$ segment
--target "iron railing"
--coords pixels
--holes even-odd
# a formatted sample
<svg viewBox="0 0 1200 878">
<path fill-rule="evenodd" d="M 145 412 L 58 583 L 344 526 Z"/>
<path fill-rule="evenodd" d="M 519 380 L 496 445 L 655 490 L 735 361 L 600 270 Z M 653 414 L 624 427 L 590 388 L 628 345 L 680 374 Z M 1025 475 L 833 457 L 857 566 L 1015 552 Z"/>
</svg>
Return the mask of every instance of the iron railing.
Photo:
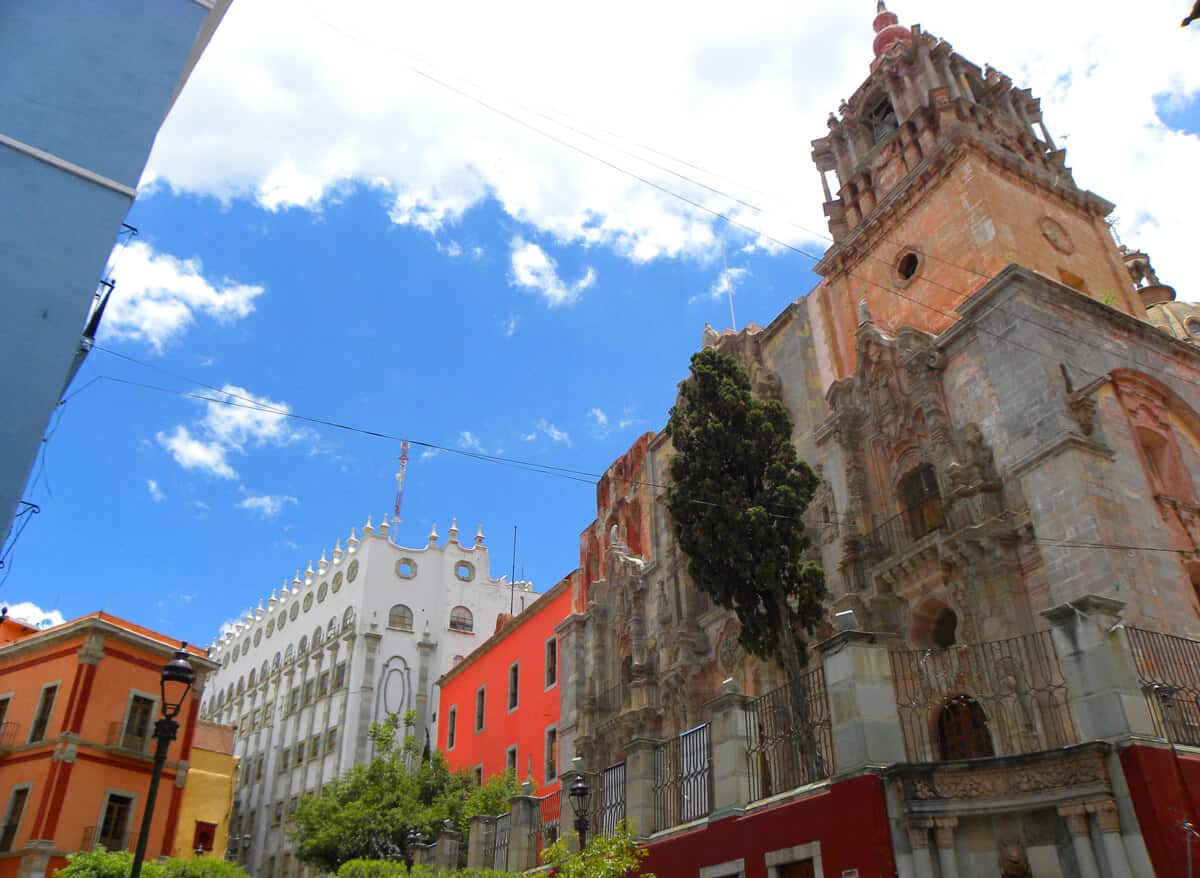
<svg viewBox="0 0 1200 878">
<path fill-rule="evenodd" d="M 1128 640 L 1134 656 L 1135 667 L 1153 716 L 1157 733 L 1172 743 L 1200 746 L 1200 641 L 1149 630 L 1127 627 Z"/>
<path fill-rule="evenodd" d="M 712 772 L 710 726 L 705 723 L 657 745 L 654 751 L 654 831 L 659 831 L 707 816 L 712 811 Z"/>
<path fill-rule="evenodd" d="M 0 724 L 0 749 L 6 749 L 14 747 L 17 745 L 19 734 L 19 725 L 14 721 L 7 721 Z"/>
<path fill-rule="evenodd" d="M 115 835 L 105 835 L 94 826 L 84 828 L 81 840 L 80 850 L 90 851 L 102 846 L 107 851 L 117 852 L 126 850 L 129 842 L 129 833 L 125 832 Z"/>
<path fill-rule="evenodd" d="M 497 816 L 495 823 L 494 838 L 494 846 L 492 862 L 494 870 L 503 871 L 507 870 L 509 843 L 511 823 L 511 812 Z"/>
<path fill-rule="evenodd" d="M 561 797 L 560 790 L 556 790 L 538 799 L 539 809 L 539 818 L 537 832 L 536 850 L 540 856 L 541 851 L 558 840 L 560 833 L 561 805 Z"/>
<path fill-rule="evenodd" d="M 133 730 L 123 721 L 110 723 L 107 740 L 107 745 L 141 753 L 147 752 L 151 736 L 148 730 L 140 734 Z"/>
<path fill-rule="evenodd" d="M 818 666 L 802 674 L 799 682 L 800 698 L 796 705 L 789 686 L 785 685 L 754 699 L 748 712 L 747 741 L 751 802 L 827 778 L 832 774 L 834 764 L 830 718 L 823 667 Z"/>
<path fill-rule="evenodd" d="M 595 835 L 609 836 L 614 832 L 616 827 L 625 817 L 626 772 L 625 763 L 621 762 L 606 768 L 602 773 L 593 777 L 589 783 L 593 791 L 592 801 L 596 804 L 593 809 L 592 830 Z"/>
<path fill-rule="evenodd" d="M 1078 743 L 1078 735 L 1070 712 L 1069 695 L 1049 630 L 1003 640 L 938 649 L 895 651 L 890 653 L 899 716 L 908 759 L 914 762 L 1015 755 L 1050 750 Z"/>
<path fill-rule="evenodd" d="M 880 524 L 866 538 L 867 543 L 881 558 L 900 553 L 928 534 L 943 529 L 946 523 L 941 496 L 933 496 L 904 510 Z"/>
</svg>

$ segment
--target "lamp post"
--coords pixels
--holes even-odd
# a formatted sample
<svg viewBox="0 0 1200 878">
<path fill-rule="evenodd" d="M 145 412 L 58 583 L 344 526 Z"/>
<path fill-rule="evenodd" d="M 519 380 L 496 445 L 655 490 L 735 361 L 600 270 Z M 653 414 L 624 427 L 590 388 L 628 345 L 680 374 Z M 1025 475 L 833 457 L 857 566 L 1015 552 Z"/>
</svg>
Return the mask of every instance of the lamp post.
<svg viewBox="0 0 1200 878">
<path fill-rule="evenodd" d="M 580 851 L 586 846 L 590 809 L 591 791 L 584 774 L 579 773 L 571 784 L 568 794 L 571 805 L 575 815 L 575 827 L 579 840 Z"/>
<path fill-rule="evenodd" d="M 156 721 L 154 732 L 156 749 L 150 782 L 130 878 L 139 878 L 148 842 L 157 790 L 170 743 L 175 739 L 178 731 L 178 724 L 175 720 L 195 680 L 195 673 L 187 659 L 186 643 L 182 643 L 171 661 L 162 668 L 160 682 L 162 718 Z"/>
</svg>

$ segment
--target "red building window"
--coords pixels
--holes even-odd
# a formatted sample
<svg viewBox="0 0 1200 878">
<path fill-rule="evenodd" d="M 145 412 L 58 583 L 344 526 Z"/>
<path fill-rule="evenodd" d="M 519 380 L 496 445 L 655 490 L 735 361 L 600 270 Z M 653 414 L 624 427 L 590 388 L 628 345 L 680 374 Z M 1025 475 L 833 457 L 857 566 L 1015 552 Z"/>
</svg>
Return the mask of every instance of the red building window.
<svg viewBox="0 0 1200 878">
<path fill-rule="evenodd" d="M 199 821 L 196 821 L 195 825 L 193 845 L 192 847 L 193 851 L 213 851 L 217 824 Z"/>
<path fill-rule="evenodd" d="M 947 701 L 938 717 L 937 728 L 939 751 L 941 760 L 984 758 L 995 756 L 987 718 L 982 706 L 970 696 L 962 695 Z"/>
</svg>

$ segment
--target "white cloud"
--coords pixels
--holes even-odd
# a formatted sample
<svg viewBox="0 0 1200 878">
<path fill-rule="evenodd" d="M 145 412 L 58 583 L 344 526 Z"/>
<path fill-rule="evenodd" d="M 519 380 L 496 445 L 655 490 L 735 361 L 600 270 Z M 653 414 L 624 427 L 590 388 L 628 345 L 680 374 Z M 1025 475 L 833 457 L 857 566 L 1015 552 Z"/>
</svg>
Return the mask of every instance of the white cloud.
<svg viewBox="0 0 1200 878">
<path fill-rule="evenodd" d="M 201 520 L 206 519 L 211 508 L 207 503 L 197 500 L 192 505 L 196 512 L 196 518 Z"/>
<path fill-rule="evenodd" d="M 582 292 L 592 286 L 596 278 L 594 268 L 588 267 L 583 276 L 573 283 L 567 283 L 558 274 L 556 262 L 537 243 L 527 242 L 518 236 L 512 242 L 510 285 L 540 293 L 550 307 L 574 304 Z"/>
<path fill-rule="evenodd" d="M 516 315 L 512 315 L 501 323 L 501 331 L 505 338 L 510 338 L 515 334 L 518 323 L 518 319 Z"/>
<path fill-rule="evenodd" d="M 159 443 L 170 452 L 177 463 L 186 469 L 196 469 L 226 479 L 237 479 L 238 475 L 228 460 L 230 453 L 245 454 L 250 447 L 283 446 L 311 437 L 309 431 L 292 427 L 287 417 L 290 411 L 286 404 L 253 394 L 244 388 L 227 383 L 219 392 L 208 391 L 204 412 L 191 426 L 177 425 L 171 433 L 159 432 L 156 436 Z"/>
<path fill-rule="evenodd" d="M 423 461 L 434 458 L 442 454 L 442 450 L 435 448 L 426 448 L 420 453 L 419 459 Z"/>
<path fill-rule="evenodd" d="M 388 200 L 393 221 L 435 230 L 460 220 L 466 210 L 491 194 L 508 215 L 563 243 L 602 244 L 635 261 L 678 255 L 713 258 L 719 251 L 716 219 L 413 74 L 415 64 L 572 143 L 790 243 L 819 251 L 826 228 L 818 176 L 807 156 L 809 141 L 826 133 L 825 117 L 864 80 L 871 57 L 873 3 L 813 0 L 802 8 L 782 0 L 743 4 L 732 18 L 726 5 L 616 1 L 595 17 L 574 4 L 539 3 L 518 16 L 505 4 L 388 4 L 357 0 L 332 5 L 289 0 L 234 3 L 156 141 L 144 182 L 223 198 L 250 197 L 267 209 L 314 208 L 352 183 L 370 187 Z M 1131 14 L 1125 2 L 1094 0 L 1082 16 L 1076 4 L 1015 0 L 984 15 L 957 0 L 900 0 L 896 10 L 906 24 L 920 23 L 980 65 L 988 61 L 1040 96 L 1052 134 L 1071 135 L 1068 160 L 1079 182 L 1118 203 L 1125 243 L 1148 248 L 1162 277 L 1186 294 L 1200 288 L 1200 266 L 1190 260 L 1193 198 L 1181 183 L 1200 162 L 1200 138 L 1169 130 L 1155 115 L 1154 96 L 1176 102 L 1200 88 L 1197 31 L 1178 28 L 1179 0 L 1154 0 Z M 621 152 L 619 146 L 771 210 L 769 217 L 681 181 Z M 600 143 L 521 107 L 548 109 Z M 1129 63 L 1137 47 L 1152 47 L 1153 63 Z"/>
<path fill-rule="evenodd" d="M 589 411 L 587 416 L 593 427 L 596 435 L 600 437 L 608 436 L 609 430 L 609 417 L 600 407 L 593 407 Z"/>
<path fill-rule="evenodd" d="M 248 316 L 254 309 L 254 300 L 266 290 L 263 286 L 242 284 L 228 279 L 213 281 L 203 275 L 200 260 L 182 259 L 155 251 L 147 242 L 136 241 L 114 251 L 115 264 L 109 267 L 115 287 L 101 323 L 101 337 L 144 341 L 160 352 L 187 329 L 199 313 L 223 323 L 229 323 Z"/>
<path fill-rule="evenodd" d="M 65 618 L 58 609 L 44 610 L 33 602 L 24 601 L 20 602 L 2 604 L 8 607 L 9 616 L 16 620 L 41 628 L 64 624 Z"/>
<path fill-rule="evenodd" d="M 731 294 L 735 293 L 740 284 L 750 274 L 746 268 L 725 268 L 719 273 L 717 278 L 707 292 L 701 296 L 693 297 L 692 302 L 698 301 L 702 298 L 713 300 L 724 300 Z"/>
<path fill-rule="evenodd" d="M 461 431 L 458 438 L 458 447 L 473 451 L 483 451 L 483 446 L 481 440 L 474 434 L 470 431 Z"/>
<path fill-rule="evenodd" d="M 272 519 L 278 516 L 285 506 L 290 504 L 294 505 L 298 504 L 298 499 L 292 496 L 277 494 L 272 495 L 248 495 L 236 504 L 236 508 L 258 512 L 263 518 Z"/>
<path fill-rule="evenodd" d="M 452 240 L 444 245 L 439 242 L 437 245 L 437 251 L 452 258 L 457 258 L 463 255 L 464 251 L 462 246 L 458 241 Z"/>
<path fill-rule="evenodd" d="M 556 443 L 562 443 L 569 447 L 573 444 L 568 433 L 558 428 L 546 419 L 542 418 L 538 420 L 531 432 L 521 435 L 523 440 L 529 442 L 535 441 L 539 436 L 543 436 Z"/>
<path fill-rule="evenodd" d="M 147 478 L 145 481 L 153 503 L 161 503 L 166 497 L 165 493 L 161 490 L 156 480 Z"/>
</svg>

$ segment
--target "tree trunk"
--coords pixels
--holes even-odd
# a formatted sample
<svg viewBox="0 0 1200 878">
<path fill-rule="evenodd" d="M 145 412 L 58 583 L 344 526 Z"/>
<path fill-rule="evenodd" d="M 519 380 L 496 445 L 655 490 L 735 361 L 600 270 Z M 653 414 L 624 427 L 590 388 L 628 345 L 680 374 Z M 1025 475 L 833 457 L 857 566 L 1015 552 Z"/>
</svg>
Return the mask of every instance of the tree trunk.
<svg viewBox="0 0 1200 878">
<path fill-rule="evenodd" d="M 772 596 L 776 611 L 777 629 L 776 636 L 779 647 L 779 658 L 785 674 L 790 712 L 790 726 L 795 735 L 800 765 L 800 784 L 810 783 L 825 777 L 828 773 L 818 747 L 808 694 L 803 680 L 804 666 L 793 632 L 790 627 L 790 613 L 786 596 L 782 591 L 775 591 Z"/>
</svg>

